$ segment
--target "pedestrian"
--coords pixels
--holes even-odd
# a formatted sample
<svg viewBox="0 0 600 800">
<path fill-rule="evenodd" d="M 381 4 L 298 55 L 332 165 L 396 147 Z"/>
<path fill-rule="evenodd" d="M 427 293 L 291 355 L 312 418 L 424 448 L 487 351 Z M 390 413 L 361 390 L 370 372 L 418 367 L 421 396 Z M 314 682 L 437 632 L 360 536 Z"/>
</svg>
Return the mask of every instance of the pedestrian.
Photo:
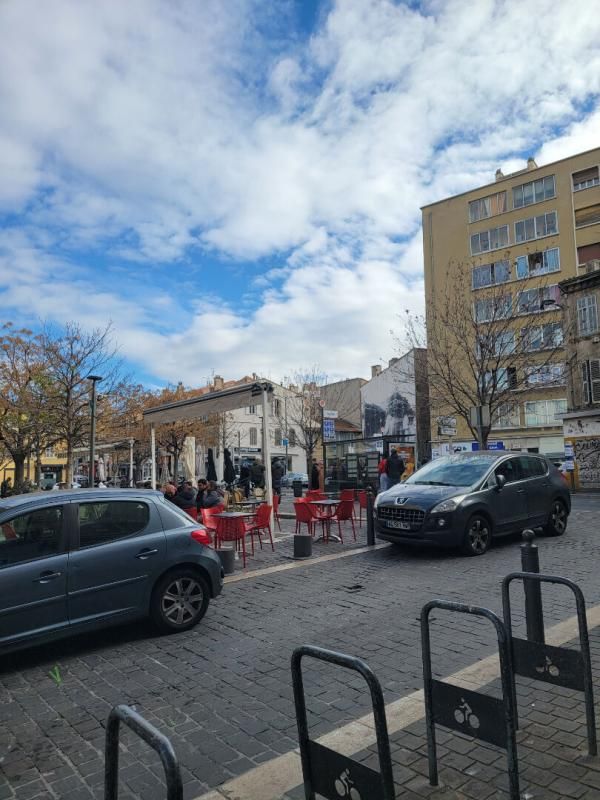
<svg viewBox="0 0 600 800">
<path fill-rule="evenodd" d="M 281 496 L 281 484 L 284 473 L 284 467 L 282 463 L 278 458 L 272 464 L 271 472 L 272 478 L 272 484 L 273 490 L 277 495 Z"/>
<path fill-rule="evenodd" d="M 381 492 L 386 491 L 389 487 L 389 478 L 387 474 L 387 460 L 384 456 L 379 462 L 378 466 L 379 480 L 379 491 Z"/>
<path fill-rule="evenodd" d="M 180 488 L 171 499 L 173 503 L 183 510 L 187 512 L 191 509 L 196 509 L 196 492 L 191 481 L 184 481 Z"/>
<path fill-rule="evenodd" d="M 389 480 L 389 487 L 390 487 L 400 482 L 401 477 L 404 472 L 405 468 L 404 462 L 393 447 L 387 460 L 386 473 Z"/>
<path fill-rule="evenodd" d="M 206 489 L 201 502 L 201 508 L 212 508 L 219 505 L 223 505 L 224 498 L 222 494 L 218 491 L 216 482 L 208 480 Z"/>
<path fill-rule="evenodd" d="M 0 497 L 4 498 L 12 494 L 12 480 L 10 477 L 6 477 L 0 485 Z"/>
<path fill-rule="evenodd" d="M 243 491 L 246 499 L 248 499 L 250 492 L 251 474 L 249 465 L 247 462 L 243 462 L 240 468 L 239 484 Z"/>
<path fill-rule="evenodd" d="M 254 484 L 255 488 L 264 489 L 265 481 L 265 468 L 261 461 L 257 459 L 252 465 L 250 472 L 251 474 L 252 483 Z"/>
<path fill-rule="evenodd" d="M 176 495 L 176 490 L 175 486 L 171 483 L 167 483 L 163 488 L 163 494 L 166 500 L 173 502 Z"/>
<path fill-rule="evenodd" d="M 316 461 L 314 461 L 311 468 L 310 485 L 311 490 L 316 490 L 320 489 L 320 474 L 319 467 Z"/>
<path fill-rule="evenodd" d="M 198 488 L 196 496 L 196 506 L 199 512 L 203 506 L 202 504 L 205 496 L 208 490 L 208 483 L 206 479 L 202 478 L 198 480 Z"/>
</svg>

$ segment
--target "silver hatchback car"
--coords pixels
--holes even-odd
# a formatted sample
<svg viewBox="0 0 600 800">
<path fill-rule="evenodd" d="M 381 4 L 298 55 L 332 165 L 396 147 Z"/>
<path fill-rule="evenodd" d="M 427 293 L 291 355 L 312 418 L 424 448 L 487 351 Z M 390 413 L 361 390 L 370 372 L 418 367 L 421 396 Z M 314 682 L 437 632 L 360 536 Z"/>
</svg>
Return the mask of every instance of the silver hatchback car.
<svg viewBox="0 0 600 800">
<path fill-rule="evenodd" d="M 203 526 L 166 500 L 161 493 L 147 490 L 90 489 L 21 495 L 2 499 L 0 507 L 0 654 L 82 631 L 87 631 L 148 616 L 162 632 L 184 631 L 196 625 L 205 614 L 210 600 L 221 593 L 224 574 L 218 556 L 209 546 L 210 538 Z"/>
</svg>

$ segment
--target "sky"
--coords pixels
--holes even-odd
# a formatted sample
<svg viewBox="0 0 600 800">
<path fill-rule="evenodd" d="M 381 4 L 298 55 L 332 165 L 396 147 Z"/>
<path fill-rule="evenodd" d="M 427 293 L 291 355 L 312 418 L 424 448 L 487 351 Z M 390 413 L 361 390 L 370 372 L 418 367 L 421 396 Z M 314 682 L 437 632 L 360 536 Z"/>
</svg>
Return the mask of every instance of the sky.
<svg viewBox="0 0 600 800">
<path fill-rule="evenodd" d="M 590 0 L 426 0 L 420 3 L 367 0 L 0 0 L 0 318 L 35 329 L 44 321 L 61 324 L 76 320 L 89 330 L 112 322 L 121 354 L 133 377 L 155 387 L 181 380 L 188 386 L 204 386 L 215 373 L 232 380 L 253 372 L 276 380 L 316 365 L 332 379 L 370 375 L 369 366 L 396 356 L 394 338 L 407 308 L 417 314 L 423 307 L 420 206 L 491 181 L 498 166 L 506 173 L 523 168 L 528 155 L 540 165 L 600 145 L 600 13 Z"/>
</svg>

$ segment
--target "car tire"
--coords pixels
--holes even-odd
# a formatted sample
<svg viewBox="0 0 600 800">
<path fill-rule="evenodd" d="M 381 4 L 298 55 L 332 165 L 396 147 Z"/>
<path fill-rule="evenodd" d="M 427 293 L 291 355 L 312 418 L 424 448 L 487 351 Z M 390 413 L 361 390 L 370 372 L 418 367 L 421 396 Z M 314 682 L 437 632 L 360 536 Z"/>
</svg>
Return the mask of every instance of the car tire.
<svg viewBox="0 0 600 800">
<path fill-rule="evenodd" d="M 204 577 L 200 575 L 198 571 L 188 567 L 182 567 L 171 570 L 159 579 L 153 590 L 150 606 L 150 616 L 155 626 L 163 633 L 174 633 L 188 630 L 197 625 L 204 616 L 209 604 L 210 594 L 208 585 Z"/>
<path fill-rule="evenodd" d="M 553 501 L 551 510 L 547 524 L 544 528 L 544 532 L 549 536 L 562 536 L 566 531 L 568 520 L 568 512 L 566 506 L 562 500 L 558 499 Z"/>
<path fill-rule="evenodd" d="M 472 557 L 482 555 L 488 550 L 491 545 L 492 539 L 492 527 L 488 519 L 484 516 L 480 514 L 475 514 L 469 520 L 467 524 L 461 548 L 463 554 Z"/>
</svg>

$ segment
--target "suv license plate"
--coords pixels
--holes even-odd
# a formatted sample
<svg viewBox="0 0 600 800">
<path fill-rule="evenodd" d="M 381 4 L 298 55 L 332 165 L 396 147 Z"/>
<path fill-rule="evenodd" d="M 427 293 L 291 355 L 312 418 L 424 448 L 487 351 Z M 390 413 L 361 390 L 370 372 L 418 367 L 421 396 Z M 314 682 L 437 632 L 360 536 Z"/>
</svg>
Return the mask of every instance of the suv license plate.
<svg viewBox="0 0 600 800">
<path fill-rule="evenodd" d="M 387 523 L 388 527 L 405 530 L 410 530 L 411 528 L 410 523 L 402 521 L 394 520 L 388 520 Z"/>
</svg>

